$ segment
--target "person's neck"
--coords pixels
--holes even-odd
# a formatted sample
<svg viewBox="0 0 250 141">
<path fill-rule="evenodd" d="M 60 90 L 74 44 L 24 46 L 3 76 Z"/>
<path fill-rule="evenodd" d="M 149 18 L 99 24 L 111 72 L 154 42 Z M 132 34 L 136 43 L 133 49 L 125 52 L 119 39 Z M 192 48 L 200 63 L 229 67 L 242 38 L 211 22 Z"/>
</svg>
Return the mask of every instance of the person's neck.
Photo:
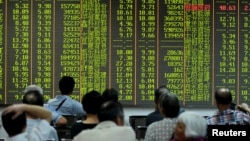
<svg viewBox="0 0 250 141">
<path fill-rule="evenodd" d="M 86 119 L 81 122 L 89 124 L 93 123 L 91 124 L 99 123 L 99 120 L 97 115 L 95 114 L 87 114 Z"/>
<path fill-rule="evenodd" d="M 229 109 L 230 109 L 229 105 L 219 105 L 218 107 L 219 111 L 223 111 Z"/>
</svg>

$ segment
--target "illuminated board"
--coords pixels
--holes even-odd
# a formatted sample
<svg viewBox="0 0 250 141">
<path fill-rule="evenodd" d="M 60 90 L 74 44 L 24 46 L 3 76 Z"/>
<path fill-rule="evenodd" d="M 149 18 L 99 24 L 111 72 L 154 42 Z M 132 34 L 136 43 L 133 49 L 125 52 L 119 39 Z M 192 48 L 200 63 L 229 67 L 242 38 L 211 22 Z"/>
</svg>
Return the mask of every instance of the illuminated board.
<svg viewBox="0 0 250 141">
<path fill-rule="evenodd" d="M 215 90 L 221 87 L 227 87 L 233 92 L 234 103 L 248 102 L 250 90 L 250 70 L 249 66 L 250 52 L 250 0 L 245 0 L 0 0 L 0 100 L 0 104 L 21 103 L 24 88 L 31 84 L 37 84 L 43 88 L 46 101 L 60 93 L 58 87 L 58 80 L 65 75 L 71 76 L 75 79 L 76 85 L 72 97 L 80 101 L 82 96 L 87 92 L 93 89 L 101 92 L 108 87 L 112 87 L 120 91 L 119 99 L 124 105 L 147 106 L 153 106 L 154 92 L 160 85 L 165 85 L 179 98 L 182 105 L 188 107 L 205 107 L 214 106 L 214 100 L 213 95 Z"/>
</svg>

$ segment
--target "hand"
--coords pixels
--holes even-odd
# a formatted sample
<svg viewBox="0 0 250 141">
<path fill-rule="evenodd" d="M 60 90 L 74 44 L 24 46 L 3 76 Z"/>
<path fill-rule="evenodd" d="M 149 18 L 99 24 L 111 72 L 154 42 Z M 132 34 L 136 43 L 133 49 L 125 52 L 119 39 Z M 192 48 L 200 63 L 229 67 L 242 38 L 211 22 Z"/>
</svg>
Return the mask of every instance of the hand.
<svg viewBox="0 0 250 141">
<path fill-rule="evenodd" d="M 11 118 L 14 119 L 23 113 L 25 108 L 25 104 L 15 104 L 10 106 L 9 106 L 6 108 L 4 110 L 2 114 L 4 114 L 11 113 L 11 112 L 15 113 L 13 117 Z"/>
</svg>

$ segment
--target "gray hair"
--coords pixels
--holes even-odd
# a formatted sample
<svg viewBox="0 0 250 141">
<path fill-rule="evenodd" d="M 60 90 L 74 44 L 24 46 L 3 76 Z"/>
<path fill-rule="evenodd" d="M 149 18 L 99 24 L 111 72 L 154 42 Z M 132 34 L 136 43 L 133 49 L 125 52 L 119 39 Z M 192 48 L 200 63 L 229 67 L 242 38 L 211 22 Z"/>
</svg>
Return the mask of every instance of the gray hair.
<svg viewBox="0 0 250 141">
<path fill-rule="evenodd" d="M 197 113 L 195 112 L 188 111 L 181 113 L 178 117 L 177 122 L 180 122 L 184 124 L 185 126 L 185 135 L 187 138 L 194 137 L 205 137 L 207 133 L 207 123 L 205 118 Z"/>
<path fill-rule="evenodd" d="M 43 89 L 40 87 L 36 85 L 32 84 L 33 85 L 30 85 L 27 87 L 26 88 L 24 91 L 24 94 L 27 93 L 31 91 L 37 91 L 42 95 L 43 93 Z"/>
</svg>

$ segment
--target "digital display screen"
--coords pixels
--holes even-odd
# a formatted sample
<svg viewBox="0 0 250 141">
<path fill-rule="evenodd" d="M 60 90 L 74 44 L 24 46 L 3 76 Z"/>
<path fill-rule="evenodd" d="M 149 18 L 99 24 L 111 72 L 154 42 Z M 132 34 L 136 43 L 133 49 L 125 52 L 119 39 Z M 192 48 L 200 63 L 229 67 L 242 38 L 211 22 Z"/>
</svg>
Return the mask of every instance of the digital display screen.
<svg viewBox="0 0 250 141">
<path fill-rule="evenodd" d="M 87 92 L 94 89 L 101 92 L 108 87 L 112 87 L 120 91 L 119 100 L 125 105 L 145 106 L 153 104 L 154 92 L 159 86 L 164 85 L 177 95 L 182 105 L 188 107 L 207 107 L 215 105 L 213 95 L 216 89 L 223 87 L 229 88 L 233 94 L 234 103 L 249 102 L 250 84 L 250 0 L 245 0 L 0 0 L 0 104 L 20 103 L 22 98 L 24 89 L 32 83 L 41 86 L 44 91 L 44 97 L 46 101 L 60 93 L 58 83 L 61 77 L 65 75 L 74 77 L 76 84 L 72 98 L 80 101 L 82 96 Z"/>
</svg>

